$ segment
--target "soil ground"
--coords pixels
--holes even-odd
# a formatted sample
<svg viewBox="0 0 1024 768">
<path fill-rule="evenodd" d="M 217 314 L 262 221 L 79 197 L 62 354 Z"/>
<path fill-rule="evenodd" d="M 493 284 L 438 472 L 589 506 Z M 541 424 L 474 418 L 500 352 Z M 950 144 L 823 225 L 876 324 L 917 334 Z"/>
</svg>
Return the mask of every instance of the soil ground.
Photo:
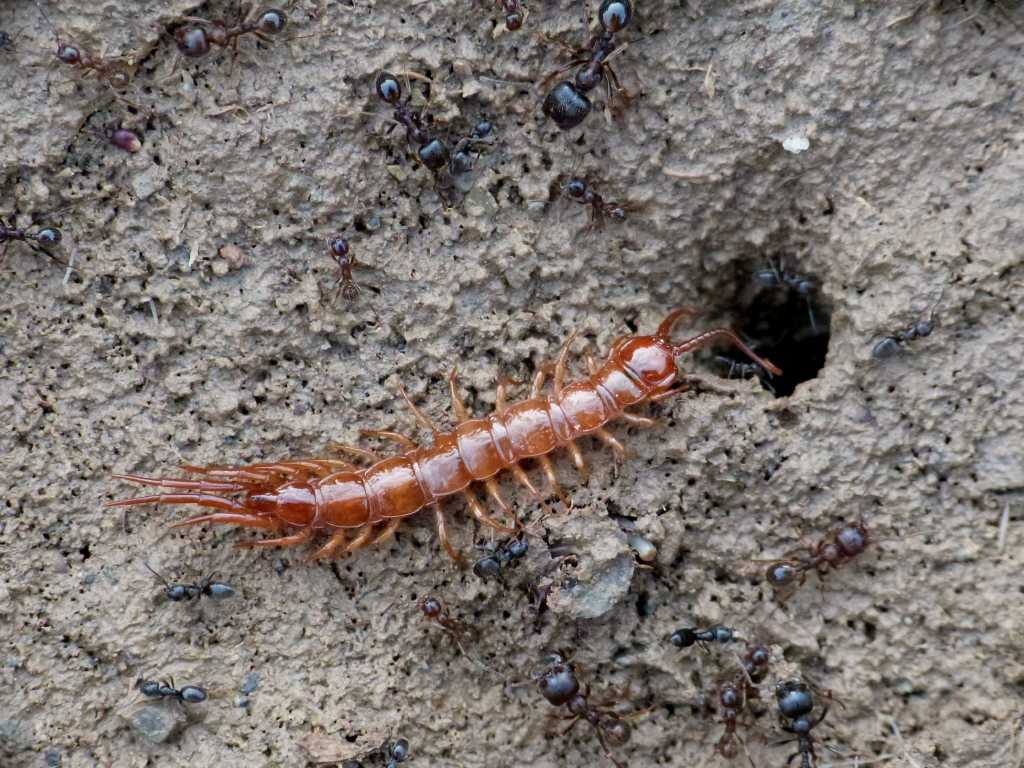
<svg viewBox="0 0 1024 768">
<path fill-rule="evenodd" d="M 614 67 L 635 98 L 615 121 L 598 105 L 581 128 L 563 133 L 542 118 L 540 80 L 565 60 L 547 35 L 582 44 L 594 4 L 533 2 L 523 31 L 505 33 L 499 7 L 474 0 L 293 2 L 286 39 L 182 62 L 161 30 L 181 14 L 217 18 L 235 12 L 228 2 L 43 3 L 64 40 L 133 57 L 139 68 L 123 97 L 159 113 L 137 120 L 144 148 L 132 156 L 108 145 L 103 131 L 134 118 L 104 83 L 57 65 L 53 30 L 31 1 L 0 6 L 0 26 L 13 40 L 0 51 L 0 217 L 61 227 L 74 273 L 15 242 L 0 270 L 0 511 L 0 762 L 5 766 L 301 766 L 338 763 L 400 734 L 410 740 L 413 766 L 610 766 L 586 722 L 566 736 L 529 677 L 547 651 L 569 648 L 596 701 L 617 689 L 634 736 L 614 753 L 629 766 L 745 765 L 716 755 L 722 714 L 705 710 L 744 647 L 677 650 L 665 640 L 676 627 L 727 624 L 773 648 L 763 705 L 753 701 L 739 728 L 755 766 L 783 766 L 794 745 L 782 745 L 770 684 L 799 674 L 835 696 L 826 722 L 815 729 L 820 765 L 1022 766 L 1022 617 L 1022 321 L 1024 10 L 1015 1 L 867 2 L 816 0 L 639 3 Z M 555 467 L 574 504 L 548 517 L 506 477 L 501 490 L 538 529 L 527 558 L 492 582 L 455 567 L 439 547 L 428 513 L 411 518 L 392 542 L 336 562 L 304 564 L 305 550 L 237 550 L 253 534 L 225 527 L 169 530 L 187 508 L 146 506 L 123 515 L 102 505 L 134 492 L 111 473 L 176 474 L 177 466 L 323 456 L 330 441 L 360 443 L 360 428 L 413 429 L 399 386 L 438 423 L 451 423 L 445 378 L 455 365 L 470 409 L 489 412 L 500 376 L 527 382 L 577 328 L 576 352 L 604 354 L 619 334 L 650 331 L 674 305 L 705 308 L 694 328 L 735 325 L 805 379 L 782 398 L 707 353 L 679 360 L 702 384 L 651 409 L 657 428 L 612 427 L 630 451 L 622 464 L 595 440 L 581 440 L 592 474 L 582 482 L 563 451 Z M 429 76 L 433 129 L 452 140 L 486 117 L 495 125 L 495 143 L 480 150 L 464 201 L 447 209 L 372 90 L 382 68 Z M 760 578 L 762 564 L 863 516 L 876 540 L 863 556 L 779 602 Z M 586 210 L 558 192 L 570 174 L 584 175 L 602 195 L 634 204 L 625 220 L 589 228 Z M 234 601 L 170 604 L 144 562 L 172 579 L 196 581 L 213 572 L 239 590 Z M 337 231 L 350 237 L 362 291 L 353 302 L 337 297 L 325 239 Z M 133 687 L 139 675 L 204 686 L 211 698 L 200 705 L 148 704 Z M 439 595 L 471 629 L 461 650 L 415 607 L 424 594 Z M 934 331 L 883 362 L 871 358 L 874 343 L 934 314 Z M 455 542 L 468 553 L 490 540 L 456 500 L 446 505 Z M 809 297 L 755 281 L 768 267 L 813 281 Z M 654 546 L 652 568 L 635 564 L 626 531 Z M 526 593 L 537 580 L 551 586 L 548 611 L 537 614 Z M 553 547 L 575 552 L 578 564 L 551 569 Z"/>
</svg>

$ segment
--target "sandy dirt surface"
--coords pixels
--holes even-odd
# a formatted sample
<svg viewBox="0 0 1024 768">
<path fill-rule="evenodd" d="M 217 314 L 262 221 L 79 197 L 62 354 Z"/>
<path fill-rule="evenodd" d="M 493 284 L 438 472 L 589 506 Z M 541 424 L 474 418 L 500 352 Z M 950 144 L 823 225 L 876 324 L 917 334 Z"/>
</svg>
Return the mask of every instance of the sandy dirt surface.
<svg viewBox="0 0 1024 768">
<path fill-rule="evenodd" d="M 1012 0 L 655 2 L 638 4 L 615 65 L 626 89 L 640 94 L 616 124 L 598 107 L 581 128 L 564 134 L 543 118 L 537 83 L 565 59 L 541 33 L 581 44 L 595 4 L 535 2 L 522 32 L 505 33 L 497 6 L 473 0 L 292 2 L 286 39 L 182 62 L 162 29 L 180 14 L 219 18 L 234 7 L 216 2 L 44 3 L 63 39 L 134 58 L 138 70 L 124 97 L 158 114 L 136 116 L 96 78 L 83 79 L 54 60 L 54 34 L 31 1 L 0 5 L 0 26 L 13 40 L 0 51 L 0 217 L 61 227 L 74 273 L 14 242 L 0 270 L 0 510 L 0 762 L 4 766 L 298 766 L 338 764 L 400 734 L 410 740 L 413 766 L 611 766 L 586 722 L 566 734 L 529 677 L 547 651 L 570 648 L 596 702 L 617 691 L 634 736 L 614 753 L 628 766 L 746 765 L 714 753 L 723 730 L 715 686 L 736 673 L 743 645 L 679 651 L 665 639 L 676 627 L 723 623 L 772 647 L 763 703 L 751 702 L 738 727 L 756 767 L 786 764 L 771 685 L 800 674 L 836 698 L 815 735 L 821 765 L 1018 766 L 1024 764 L 1022 321 L 1024 9 Z M 445 378 L 455 364 L 471 410 L 489 412 L 499 376 L 527 382 L 577 328 L 573 376 L 585 376 L 583 353 L 604 354 L 617 335 L 652 330 L 671 306 L 706 307 L 694 328 L 789 321 L 796 330 L 771 354 L 797 370 L 828 349 L 822 369 L 781 398 L 706 353 L 679 361 L 705 385 L 651 408 L 657 428 L 613 427 L 631 453 L 621 465 L 597 440 L 581 440 L 592 474 L 583 483 L 563 451 L 555 467 L 575 506 L 546 518 L 508 476 L 501 490 L 543 535 L 500 581 L 482 581 L 444 556 L 427 513 L 411 518 L 392 542 L 334 563 L 305 564 L 308 549 L 240 550 L 232 545 L 261 535 L 223 527 L 169 530 L 188 508 L 103 509 L 134 491 L 111 473 L 174 474 L 179 464 L 239 463 L 324 455 L 330 441 L 360 443 L 360 428 L 414 429 L 398 386 L 439 423 L 451 423 Z M 465 200 L 448 210 L 372 90 L 383 68 L 432 77 L 430 112 L 442 136 L 462 137 L 483 117 L 495 124 L 495 143 L 481 149 Z M 778 605 L 758 565 L 863 516 L 876 540 L 866 554 Z M 571 172 L 583 175 L 605 196 L 636 205 L 625 220 L 588 230 L 586 209 L 557 193 Z M 174 580 L 196 581 L 213 572 L 239 591 L 234 600 L 170 604 L 144 562 Z M 335 298 L 325 238 L 345 231 L 359 260 L 357 300 Z M 133 686 L 139 676 L 203 686 L 211 698 L 198 705 L 148 704 Z M 468 630 L 466 653 L 416 609 L 424 595 L 439 595 Z M 934 331 L 886 361 L 872 360 L 872 345 L 934 312 Z M 814 282 L 809 301 L 783 286 L 778 302 L 752 276 L 770 263 Z M 455 543 L 474 558 L 491 534 L 475 528 L 460 499 L 447 505 Z M 103 132 L 134 119 L 144 147 L 133 156 L 109 146 Z M 628 536 L 654 546 L 653 568 L 636 564 Z M 531 607 L 528 585 L 551 586 L 546 612 Z M 576 566 L 551 560 L 557 552 L 575 552 Z"/>
</svg>

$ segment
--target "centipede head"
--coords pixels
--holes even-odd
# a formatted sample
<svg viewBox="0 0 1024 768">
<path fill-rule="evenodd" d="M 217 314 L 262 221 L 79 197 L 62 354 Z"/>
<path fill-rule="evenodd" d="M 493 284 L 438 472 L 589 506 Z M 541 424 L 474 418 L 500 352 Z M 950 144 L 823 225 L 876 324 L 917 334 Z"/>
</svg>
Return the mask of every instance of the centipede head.
<svg viewBox="0 0 1024 768">
<path fill-rule="evenodd" d="M 643 384 L 650 394 L 656 394 L 667 391 L 671 388 L 678 374 L 672 345 L 668 340 L 660 336 L 641 336 L 626 338 L 617 343 L 611 352 L 611 356 L 635 381 Z"/>
</svg>

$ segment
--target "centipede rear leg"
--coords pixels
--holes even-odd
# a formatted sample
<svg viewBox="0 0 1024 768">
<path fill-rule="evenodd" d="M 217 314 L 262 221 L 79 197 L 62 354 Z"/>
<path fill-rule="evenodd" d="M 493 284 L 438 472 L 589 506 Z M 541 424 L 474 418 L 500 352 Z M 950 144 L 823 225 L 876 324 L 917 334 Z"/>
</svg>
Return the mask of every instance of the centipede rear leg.
<svg viewBox="0 0 1024 768">
<path fill-rule="evenodd" d="M 308 542 L 313 536 L 315 529 L 313 525 L 308 525 L 303 527 L 300 531 L 294 534 L 270 539 L 259 539 L 239 542 L 235 544 L 235 548 L 246 549 L 282 547 L 299 545 Z"/>
</svg>

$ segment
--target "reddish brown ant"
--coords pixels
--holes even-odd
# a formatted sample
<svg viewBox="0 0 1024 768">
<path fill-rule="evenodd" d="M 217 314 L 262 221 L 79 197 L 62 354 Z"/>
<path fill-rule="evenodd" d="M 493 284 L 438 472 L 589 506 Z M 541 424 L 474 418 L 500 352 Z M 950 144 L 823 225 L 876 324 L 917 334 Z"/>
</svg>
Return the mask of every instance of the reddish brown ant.
<svg viewBox="0 0 1024 768">
<path fill-rule="evenodd" d="M 466 658 L 481 666 L 486 666 L 467 652 L 463 643 L 463 638 L 469 632 L 469 627 L 465 623 L 451 617 L 448 608 L 442 599 L 434 596 L 427 596 L 421 600 L 419 605 L 424 617 L 442 627 Z"/>
<path fill-rule="evenodd" d="M 746 652 L 743 657 L 739 657 L 741 668 L 733 677 L 723 682 L 718 689 L 718 702 L 721 709 L 720 713 L 725 730 L 716 745 L 716 749 L 723 757 L 731 759 L 736 755 L 736 743 L 742 745 L 746 753 L 746 745 L 737 730 L 739 718 L 745 710 L 750 700 L 762 698 L 758 686 L 767 676 L 771 655 L 770 649 L 765 645 L 758 643 L 748 643 Z M 748 760 L 754 765 L 748 753 Z"/>
<path fill-rule="evenodd" d="M 808 572 L 816 571 L 821 578 L 831 571 L 851 561 L 864 552 L 872 541 L 869 529 L 865 519 L 845 524 L 835 529 L 815 545 L 809 546 L 803 556 L 793 551 L 780 559 L 769 561 L 764 573 L 765 580 L 771 585 L 779 602 L 785 602 L 797 588 L 805 583 Z"/>
<path fill-rule="evenodd" d="M 563 731 L 563 735 L 568 733 L 582 718 L 592 725 L 605 756 L 618 768 L 625 768 L 625 763 L 619 761 L 611 752 L 609 743 L 617 746 L 624 744 L 630 739 L 631 729 L 625 719 L 606 706 L 594 706 L 589 701 L 590 689 L 588 684 L 584 684 L 582 692 L 574 666 L 561 654 L 555 653 L 545 658 L 545 667 L 534 674 L 539 690 L 548 702 L 554 706 L 565 706 L 568 712 L 563 719 L 572 719 L 570 725 Z"/>
<path fill-rule="evenodd" d="M 517 31 L 522 27 L 529 12 L 522 5 L 519 0 L 495 0 L 505 13 L 505 26 L 508 31 Z"/>
<path fill-rule="evenodd" d="M 622 204 L 606 200 L 603 196 L 596 192 L 583 180 L 579 178 L 572 178 L 564 185 L 563 189 L 569 198 L 581 204 L 589 206 L 590 225 L 599 230 L 603 228 L 605 219 L 608 218 L 619 221 L 624 220 L 627 214 L 627 207 Z"/>
<path fill-rule="evenodd" d="M 279 34 L 286 27 L 287 19 L 285 12 L 276 8 L 268 8 L 254 14 L 255 7 L 251 12 L 232 27 L 224 20 L 210 20 L 194 17 L 183 17 L 179 20 L 187 23 L 173 31 L 173 37 L 181 54 L 189 58 L 200 58 L 206 56 L 214 45 L 222 47 L 231 46 L 237 53 L 239 37 L 250 33 L 262 41 L 271 42 L 271 36 Z"/>
<path fill-rule="evenodd" d="M 570 64 L 546 78 L 541 86 L 545 88 L 548 82 L 574 67 L 580 66 L 572 81 L 565 80 L 557 84 L 547 95 L 543 103 L 543 111 L 561 130 L 569 130 L 579 125 L 591 111 L 591 103 L 586 94 L 601 84 L 606 70 L 608 77 L 606 81 L 609 103 L 616 93 L 625 93 L 609 61 L 619 48 L 614 41 L 614 36 L 628 25 L 632 16 L 631 0 L 603 0 L 597 15 L 603 32 L 592 37 L 586 47 L 579 49 L 571 49 L 575 57 Z"/>
<path fill-rule="evenodd" d="M 93 75 L 117 92 L 121 92 L 128 88 L 135 73 L 134 63 L 131 56 L 107 57 L 92 53 L 77 45 L 62 41 L 58 30 L 37 0 L 36 5 L 41 15 L 54 32 L 57 45 L 56 56 L 61 62 L 77 69 L 85 76 Z"/>
<path fill-rule="evenodd" d="M 349 242 L 345 237 L 338 235 L 327 240 L 331 258 L 337 263 L 341 274 L 336 283 L 335 290 L 335 300 L 339 294 L 349 301 L 355 300 L 359 293 L 359 287 L 352 277 L 352 267 L 359 264 L 351 251 Z"/>
</svg>

